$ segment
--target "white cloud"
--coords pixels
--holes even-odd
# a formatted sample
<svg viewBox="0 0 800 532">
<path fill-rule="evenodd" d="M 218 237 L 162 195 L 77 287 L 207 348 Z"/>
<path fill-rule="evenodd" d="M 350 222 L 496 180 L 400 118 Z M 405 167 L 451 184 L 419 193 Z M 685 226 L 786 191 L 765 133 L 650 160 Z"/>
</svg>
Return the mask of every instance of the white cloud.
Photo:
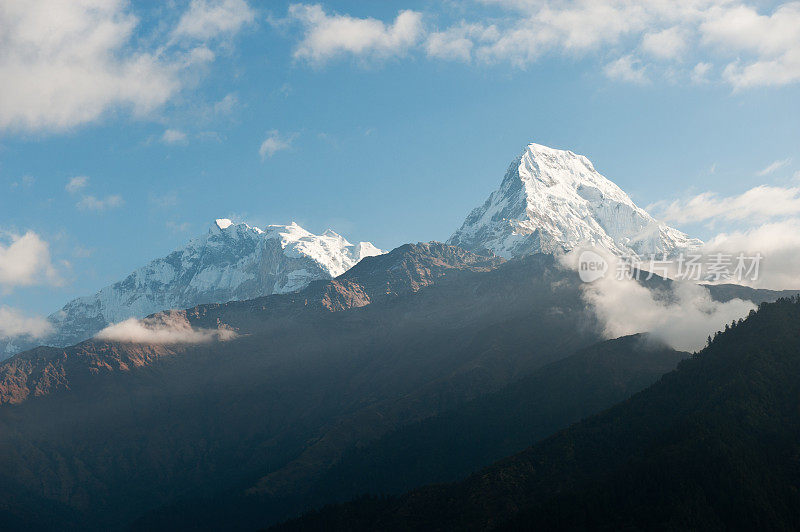
<svg viewBox="0 0 800 532">
<path fill-rule="evenodd" d="M 76 205 L 80 210 L 104 211 L 122 205 L 123 201 L 121 195 L 109 195 L 101 198 L 91 195 L 84 196 Z"/>
<path fill-rule="evenodd" d="M 180 130 L 174 129 L 166 129 L 161 137 L 161 141 L 166 144 L 178 144 L 185 143 L 187 138 L 186 134 Z"/>
<path fill-rule="evenodd" d="M 641 62 L 629 55 L 620 58 L 608 64 L 604 68 L 604 72 L 606 76 L 613 80 L 617 80 L 637 84 L 644 84 L 649 81 L 645 73 L 645 68 L 640 66 Z"/>
<path fill-rule="evenodd" d="M 758 171 L 756 175 L 761 176 L 765 176 L 774 172 L 790 164 L 791 160 L 790 158 L 781 160 L 777 160 L 773 162 L 766 167 L 759 171 Z"/>
<path fill-rule="evenodd" d="M 765 221 L 771 219 L 796 215 L 800 214 L 800 187 L 779 187 L 763 185 L 753 188 L 737 196 L 721 197 L 716 194 L 708 192 L 697 195 L 685 201 L 676 200 L 657 212 L 658 217 L 667 221 L 679 223 L 689 223 L 716 220 L 738 221 L 743 220 Z"/>
<path fill-rule="evenodd" d="M 766 224 L 747 230 L 720 234 L 707 242 L 703 252 L 737 255 L 744 252 L 749 257 L 760 253 L 763 257 L 758 277 L 754 280 L 749 280 L 745 283 L 756 288 L 783 289 L 800 289 L 800 219 L 795 218 Z"/>
<path fill-rule="evenodd" d="M 40 284 L 46 284 L 57 285 L 62 281 L 51 261 L 48 243 L 31 230 L 21 236 L 12 233 L 0 234 L 0 292 L 7 292 L 18 286 L 28 286 Z"/>
<path fill-rule="evenodd" d="M 0 131 L 44 133 L 59 132 L 98 121 L 110 111 L 121 109 L 138 118 L 146 117 L 172 99 L 187 82 L 198 77 L 190 75 L 194 69 L 214 59 L 214 51 L 196 41 L 234 33 L 253 18 L 253 13 L 243 0 L 193 0 L 173 31 L 159 29 L 145 39 L 139 39 L 140 22 L 127 0 L 6 0 L 0 3 L 0 100 Z"/>
<path fill-rule="evenodd" d="M 747 58 L 742 59 L 737 55 L 735 60 L 727 65 L 723 74 L 724 78 L 736 88 L 745 88 L 757 86 L 782 85 L 800 81 L 800 2 L 789 2 L 777 7 L 771 15 L 760 14 L 753 6 L 732 3 L 712 7 L 706 14 L 705 21 L 699 26 L 704 42 L 727 53 L 746 54 Z"/>
<path fill-rule="evenodd" d="M 236 332 L 223 326 L 217 329 L 211 329 L 193 328 L 186 317 L 185 312 L 171 311 L 140 320 L 133 318 L 111 325 L 101 331 L 96 335 L 96 339 L 118 342 L 144 344 L 197 344 L 215 341 L 226 341 L 236 338 Z"/>
<path fill-rule="evenodd" d="M 495 41 L 499 36 L 496 26 L 484 26 L 480 24 L 468 24 L 463 21 L 460 25 L 449 28 L 443 31 L 434 32 L 429 34 L 425 42 L 426 54 L 430 57 L 449 60 L 457 60 L 468 62 L 472 59 L 472 51 L 476 43 Z"/>
<path fill-rule="evenodd" d="M 44 318 L 36 316 L 27 316 L 17 309 L 4 305 L 0 305 L 0 337 L 11 337 L 26 336 L 34 338 L 41 338 L 52 332 L 53 328 L 51 323 Z"/>
<path fill-rule="evenodd" d="M 471 59 L 471 55 L 474 44 L 472 40 L 466 37 L 465 33 L 459 28 L 451 28 L 445 31 L 433 33 L 429 35 L 425 45 L 428 56 L 443 59 L 450 59 L 468 61 Z"/>
<path fill-rule="evenodd" d="M 175 233 L 182 233 L 187 232 L 191 228 L 191 224 L 187 222 L 181 222 L 167 221 L 165 225 L 169 229 Z"/>
<path fill-rule="evenodd" d="M 214 104 L 214 112 L 217 114 L 227 114 L 231 113 L 238 102 L 238 97 L 233 93 L 229 93 L 219 101 Z"/>
<path fill-rule="evenodd" d="M 32 186 L 36 180 L 34 176 L 28 175 L 24 175 L 19 181 L 15 181 L 10 184 L 10 188 L 15 189 L 21 187 L 27 188 Z"/>
<path fill-rule="evenodd" d="M 66 2 L 58 0 L 8 0 L 0 5 L 0 33 L 3 43 L 0 55 L 0 117 L 0 129 L 17 129 L 27 131 L 61 130 L 96 120 L 108 109 L 115 106 L 127 106 L 139 115 L 149 112 L 166 102 L 180 87 L 173 68 L 154 54 L 133 49 L 129 46 L 137 21 L 122 0 Z"/>
<path fill-rule="evenodd" d="M 295 58 L 319 64 L 335 57 L 348 54 L 362 58 L 384 58 L 401 55 L 418 42 L 423 33 L 422 16 L 419 12 L 408 10 L 401 11 L 390 26 L 375 18 L 357 18 L 346 15 L 327 14 L 320 5 L 293 4 L 289 9 L 289 17 L 301 23 L 304 27 L 304 37 L 293 52 Z"/>
<path fill-rule="evenodd" d="M 294 135 L 287 137 L 282 137 L 276 129 L 269 132 L 268 136 L 261 144 L 259 150 L 259 155 L 261 156 L 262 160 L 268 157 L 272 157 L 277 152 L 290 149 L 294 138 Z"/>
<path fill-rule="evenodd" d="M 697 84 L 707 83 L 709 81 L 707 76 L 712 69 L 713 65 L 709 63 L 703 62 L 699 62 L 693 67 L 691 77 L 692 81 Z"/>
<path fill-rule="evenodd" d="M 618 280 L 611 275 L 593 283 L 584 285 L 584 297 L 604 326 L 604 333 L 610 338 L 643 332 L 648 332 L 676 349 L 692 351 L 702 348 L 708 336 L 719 330 L 732 321 L 746 316 L 755 306 L 752 302 L 736 299 L 723 303 L 714 301 L 707 288 L 688 282 L 673 282 L 672 289 L 666 294 L 655 293 L 633 280 Z"/>
<path fill-rule="evenodd" d="M 607 50 L 622 58 L 605 68 L 616 79 L 642 84 L 644 69 L 670 80 L 692 79 L 695 83 L 717 81 L 729 83 L 737 90 L 757 86 L 783 85 L 800 81 L 800 2 L 790 2 L 774 7 L 751 0 L 698 0 L 634 2 L 626 0 L 480 0 L 483 8 L 470 11 L 468 6 L 461 10 L 469 16 L 450 26 L 429 32 L 423 27 L 418 13 L 409 12 L 407 39 L 392 38 L 401 16 L 392 27 L 372 18 L 360 19 L 344 15 L 327 15 L 320 6 L 299 4 L 290 7 L 290 18 L 303 22 L 307 30 L 294 56 L 319 64 L 338 54 L 389 56 L 402 54 L 413 48 L 421 49 L 429 58 L 483 63 L 506 62 L 523 69 L 548 54 L 571 58 L 594 55 Z M 658 60 L 652 65 L 635 65 L 631 57 L 648 57 Z M 717 73 L 716 79 L 707 79 L 711 73 Z"/>
<path fill-rule="evenodd" d="M 70 193 L 75 193 L 86 187 L 88 184 L 89 178 L 86 176 L 75 176 L 70 179 L 65 187 L 65 190 Z"/>
<path fill-rule="evenodd" d="M 189 38 L 193 39 L 206 40 L 223 35 L 228 35 L 236 33 L 245 25 L 253 22 L 256 14 L 244 0 L 192 0 L 188 9 L 182 16 L 173 32 L 173 39 Z"/>
<path fill-rule="evenodd" d="M 93 195 L 83 195 L 76 205 L 80 210 L 87 210 L 102 211 L 122 205 L 123 201 L 121 196 L 115 194 L 99 198 Z M 75 176 L 69 180 L 64 189 L 71 194 L 75 194 L 88 186 L 90 178 L 86 176 Z"/>
<path fill-rule="evenodd" d="M 672 27 L 667 29 L 655 32 L 646 33 L 642 40 L 642 49 L 649 54 L 658 58 L 665 59 L 674 59 L 682 57 L 688 46 L 684 32 L 680 27 Z"/>
<path fill-rule="evenodd" d="M 685 281 L 674 281 L 667 292 L 652 291 L 633 279 L 618 279 L 614 273 L 616 260 L 612 255 L 603 253 L 610 265 L 609 273 L 600 279 L 582 286 L 582 295 L 601 323 L 605 336 L 611 338 L 638 333 L 647 332 L 676 349 L 692 351 L 702 348 L 708 336 L 719 330 L 732 321 L 746 316 L 755 306 L 750 302 L 736 299 L 723 303 L 713 301 L 708 288 Z M 573 269 L 578 255 L 574 252 L 563 256 L 562 264 Z"/>
</svg>

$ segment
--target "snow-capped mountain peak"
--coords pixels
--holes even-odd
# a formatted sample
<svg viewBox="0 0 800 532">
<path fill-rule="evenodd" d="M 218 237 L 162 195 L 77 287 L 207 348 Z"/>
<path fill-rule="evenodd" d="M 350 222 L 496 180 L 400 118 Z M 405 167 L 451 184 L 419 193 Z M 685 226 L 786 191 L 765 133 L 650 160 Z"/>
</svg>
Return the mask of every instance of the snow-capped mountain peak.
<svg viewBox="0 0 800 532">
<path fill-rule="evenodd" d="M 647 255 L 673 252 L 699 247 L 703 243 L 659 222 L 635 204 L 622 189 L 599 173 L 585 156 L 532 143 L 510 166 L 498 190 L 492 193 L 483 205 L 473 210 L 459 229 L 447 242 L 477 252 L 491 252 L 507 258 L 538 252 L 552 252 L 588 245 L 601 246 L 617 254 Z"/>
<path fill-rule="evenodd" d="M 215 220 L 206 233 L 191 240 L 184 246 L 134 271 L 123 280 L 102 289 L 94 295 L 73 300 L 48 318 L 56 330 L 50 337 L 33 342 L 29 339 L 0 339 L 0 358 L 38 344 L 65 346 L 87 339 L 109 324 L 133 317 L 143 317 L 162 310 L 190 308 L 199 304 L 250 299 L 276 293 L 292 292 L 303 288 L 315 280 L 338 277 L 365 257 L 385 253 L 368 241 L 354 245 L 330 229 L 321 235 L 315 235 L 293 222 L 288 225 L 269 225 L 264 229 L 222 218 Z"/>
</svg>

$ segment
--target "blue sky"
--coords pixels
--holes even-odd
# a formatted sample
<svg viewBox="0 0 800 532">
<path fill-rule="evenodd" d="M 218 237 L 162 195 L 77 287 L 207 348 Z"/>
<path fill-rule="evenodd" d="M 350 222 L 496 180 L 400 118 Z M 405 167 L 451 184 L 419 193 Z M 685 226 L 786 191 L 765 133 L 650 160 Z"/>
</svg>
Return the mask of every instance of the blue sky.
<svg viewBox="0 0 800 532">
<path fill-rule="evenodd" d="M 795 223 L 800 204 L 797 172 L 800 168 L 800 4 L 699 0 L 641 4 L 611 0 L 542 3 L 532 0 L 493 0 L 458 2 L 326 2 L 318 4 L 232 0 L 158 3 L 102 2 L 51 3 L 43 0 L 0 7 L 0 32 L 12 36 L 0 66 L 0 182 L 0 264 L 22 235 L 34 234 L 15 249 L 30 262 L 17 268 L 0 265 L 0 305 L 28 316 L 49 313 L 73 297 L 89 294 L 207 230 L 214 218 L 229 217 L 258 225 L 296 221 L 315 233 L 329 227 L 353 240 L 368 240 L 386 249 L 411 241 L 445 240 L 499 183 L 509 163 L 529 141 L 582 153 L 638 202 L 672 218 L 673 225 L 706 240 L 723 233 L 754 231 L 771 223 Z"/>
</svg>

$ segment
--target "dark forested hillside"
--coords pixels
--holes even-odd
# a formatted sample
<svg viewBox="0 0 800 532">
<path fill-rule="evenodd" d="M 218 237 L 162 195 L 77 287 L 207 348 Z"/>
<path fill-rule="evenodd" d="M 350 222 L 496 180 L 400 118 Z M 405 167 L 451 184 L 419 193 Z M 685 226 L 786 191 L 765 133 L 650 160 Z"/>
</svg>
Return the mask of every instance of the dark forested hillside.
<svg viewBox="0 0 800 532">
<path fill-rule="evenodd" d="M 300 494 L 347 450 L 371 441 L 388 431 L 441 412 L 498 388 L 599 339 L 582 305 L 577 277 L 559 268 L 552 256 L 534 256 L 495 268 L 501 261 L 479 257 L 449 245 L 404 246 L 387 255 L 367 262 L 347 276 L 325 283 L 315 283 L 298 293 L 220 305 L 203 306 L 181 313 L 182 318 L 199 327 L 229 326 L 239 334 L 235 340 L 194 345 L 142 345 L 94 340 L 67 349 L 40 349 L 18 355 L 0 365 L 0 479 L 0 511 L 7 519 L 50 528 L 55 523 L 39 508 L 62 507 L 60 526 L 80 523 L 82 528 L 123 528 L 152 511 L 180 502 L 250 493 L 256 498 Z M 257 517 L 261 523 L 290 516 L 282 505 Z M 348 298 L 356 292 L 369 299 Z"/>
<path fill-rule="evenodd" d="M 323 510 L 282 526 L 281 530 L 534 529 L 623 529 L 798 529 L 800 521 L 800 299 L 765 304 L 743 322 L 718 335 L 708 347 L 643 392 L 601 414 L 588 419 L 486 469 L 457 484 L 426 487 L 396 498 L 363 500 Z"/>
<path fill-rule="evenodd" d="M 689 353 L 679 353 L 644 335 L 635 335 L 599 343 L 539 369 L 497 392 L 475 399 L 455 409 L 391 432 L 371 444 L 350 451 L 316 483 L 318 489 L 340 497 L 346 493 L 355 495 L 397 493 L 425 484 L 456 480 L 505 456 L 521 450 L 556 431 L 625 399 L 653 383 L 676 366 Z"/>
<path fill-rule="evenodd" d="M 42 348 L 22 353 L 0 364 L 0 516 L 7 521 L 45 528 L 79 526 L 84 529 L 160 528 L 188 525 L 205 528 L 253 528 L 286 519 L 321 504 L 369 490 L 398 490 L 431 480 L 452 479 L 620 399 L 655 378 L 655 367 L 645 367 L 639 382 L 637 360 L 616 359 L 629 367 L 620 374 L 603 366 L 605 358 L 563 367 L 550 382 L 519 380 L 602 339 L 593 315 L 586 307 L 577 275 L 562 268 L 555 256 L 539 254 L 509 261 L 478 256 L 453 246 L 431 243 L 403 246 L 385 255 L 366 259 L 338 279 L 315 282 L 299 292 L 172 312 L 167 316 L 185 327 L 234 331 L 236 338 L 197 344 L 145 344 L 95 339 L 64 349 Z M 430 434 L 436 445 L 419 451 L 419 463 L 397 463 L 404 475 L 374 477 L 361 487 L 354 473 L 394 450 L 390 442 L 384 451 L 378 438 L 404 428 L 459 407 L 517 381 L 523 387 L 462 413 L 469 418 L 496 411 L 498 425 L 475 425 L 473 443 L 442 462 L 439 471 L 430 465 L 449 429 Z M 329 469 L 353 459 L 353 473 L 332 479 Z M 599 379 L 580 380 L 583 364 L 593 367 Z M 495 438 L 507 424 L 518 424 L 520 432 Z M 535 413 L 503 405 L 516 400 L 531 405 Z M 581 390 L 568 395 L 558 383 Z M 535 391 L 527 397 L 526 381 Z"/>
</svg>

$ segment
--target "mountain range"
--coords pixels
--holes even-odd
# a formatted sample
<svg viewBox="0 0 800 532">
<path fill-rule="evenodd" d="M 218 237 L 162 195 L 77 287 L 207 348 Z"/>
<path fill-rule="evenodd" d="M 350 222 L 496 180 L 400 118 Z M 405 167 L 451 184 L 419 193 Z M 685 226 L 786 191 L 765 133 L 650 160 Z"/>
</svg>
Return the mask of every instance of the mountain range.
<svg viewBox="0 0 800 532">
<path fill-rule="evenodd" d="M 189 308 L 199 304 L 249 299 L 299 290 L 314 280 L 336 278 L 362 259 L 384 252 L 367 241 L 353 245 L 330 229 L 316 236 L 296 224 L 268 226 L 265 230 L 226 219 L 217 219 L 205 234 L 191 240 L 187 245 L 134 271 L 124 279 L 102 289 L 94 295 L 73 300 L 47 318 L 54 330 L 43 338 L 20 337 L 0 339 L 0 359 L 39 345 L 63 347 L 88 339 L 110 324 L 133 317 L 141 318 L 161 310 Z M 647 255 L 678 252 L 699 247 L 703 242 L 658 222 L 640 208 L 617 186 L 598 172 L 585 156 L 530 143 L 510 166 L 497 191 L 493 192 L 483 205 L 473 210 L 447 242 L 476 253 L 511 258 L 539 252 L 549 253 L 584 246 L 599 246 L 621 255 Z"/>
<path fill-rule="evenodd" d="M 313 236 L 295 224 L 260 229 L 219 219 L 205 235 L 76 306 L 74 322 L 62 321 L 72 345 L 31 348 L 0 363 L 0 529 L 162 530 L 179 528 L 253 530 L 367 494 L 391 496 L 329 507 L 283 525 L 288 529 L 371 529 L 524 527 L 526 518 L 549 528 L 562 521 L 583 529 L 595 524 L 573 503 L 585 496 L 614 527 L 659 524 L 676 528 L 687 521 L 623 520 L 624 494 L 609 487 L 609 478 L 648 494 L 659 490 L 645 481 L 652 470 L 627 463 L 623 448 L 647 463 L 670 459 L 674 435 L 685 429 L 693 446 L 708 433 L 723 452 L 722 436 L 734 436 L 738 451 L 755 442 L 738 438 L 749 429 L 766 429 L 758 405 L 783 407 L 793 428 L 788 399 L 794 389 L 776 375 L 793 376 L 798 305 L 781 298 L 794 294 L 730 285 L 706 286 L 710 303 L 742 299 L 763 307 L 745 322 L 721 333 L 699 355 L 675 351 L 654 335 L 639 334 L 609 339 L 604 325 L 585 300 L 587 285 L 558 256 L 575 245 L 595 244 L 618 254 L 674 253 L 703 244 L 653 220 L 581 156 L 532 144 L 514 164 L 486 203 L 472 212 L 448 243 L 404 244 L 386 253 L 365 242 L 354 246 L 332 231 Z M 743 417 L 734 434 L 719 432 L 712 415 L 731 403 Z M 680 483 L 662 472 L 667 481 L 660 499 L 643 500 L 663 516 L 677 496 L 666 488 Z M 670 298 L 674 281 L 656 276 L 640 282 L 660 299 Z M 769 477 L 785 505 L 793 502 L 783 478 Z M 711 466 L 733 456 L 737 468 L 752 455 L 709 454 Z M 794 448 L 777 444 L 769 458 L 779 462 Z M 753 408 L 730 397 L 731 388 L 756 401 Z M 706 512 L 703 524 L 729 524 Z M 677 465 L 700 466 L 679 452 Z M 789 391 L 771 396 L 767 391 L 780 384 Z M 776 436 L 788 442 L 788 432 L 775 429 Z M 678 505 L 679 516 L 697 510 Z M 737 478 L 721 476 L 730 486 Z"/>
<path fill-rule="evenodd" d="M 251 299 L 275 293 L 286 293 L 304 288 L 313 280 L 333 278 L 343 273 L 365 257 L 377 255 L 384 252 L 367 241 L 352 245 L 345 238 L 329 229 L 320 235 L 310 233 L 295 223 L 288 225 L 271 225 L 263 229 L 225 219 L 217 219 L 205 234 L 191 240 L 187 245 L 134 271 L 124 279 L 102 289 L 94 295 L 73 300 L 47 318 L 54 329 L 47 337 L 34 339 L 28 337 L 0 339 L 0 353 L 9 356 L 19 351 L 40 345 L 63 347 L 88 339 L 109 325 L 132 317 L 141 318 L 161 310 L 190 308 L 199 304 Z"/>
</svg>

